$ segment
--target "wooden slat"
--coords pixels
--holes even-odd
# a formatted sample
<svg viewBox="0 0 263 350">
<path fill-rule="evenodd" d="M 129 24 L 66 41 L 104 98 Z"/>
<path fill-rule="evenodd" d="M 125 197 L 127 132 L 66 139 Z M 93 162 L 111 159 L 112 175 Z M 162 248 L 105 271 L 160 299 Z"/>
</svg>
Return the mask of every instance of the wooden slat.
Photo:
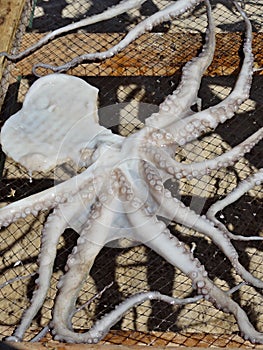
<svg viewBox="0 0 263 350">
<path fill-rule="evenodd" d="M 97 344 L 56 344 L 56 345 L 48 343 L 8 343 L 8 345 L 13 346 L 18 350 L 53 350 L 95 350 L 102 349 L 101 345 Z M 135 346 L 118 345 L 118 349 L 121 350 L 142 350 L 143 347 L 139 345 Z M 116 345 L 103 345 L 103 349 L 106 350 L 116 350 Z M 151 349 L 155 349 L 162 350 L 166 349 L 166 347 L 151 347 Z M 178 349 L 178 347 L 174 348 L 172 347 L 168 349 Z M 191 348 L 197 350 L 199 349 L 197 348 Z"/>
<path fill-rule="evenodd" d="M 16 350 L 103 350 L 117 350 L 115 349 L 122 350 L 144 350 L 145 347 L 138 345 L 129 346 L 123 345 L 103 345 L 103 348 L 101 345 L 97 344 L 56 344 L 56 345 L 48 343 L 40 344 L 42 343 L 9 343 L 14 346 Z M 151 350 L 167 350 L 166 346 L 160 346 L 156 347 L 151 345 Z M 187 347 L 187 349 L 192 350 L 201 350 L 204 348 L 196 347 Z M 167 348 L 171 350 L 178 350 L 178 346 L 177 346 Z M 217 347 L 213 347 L 213 350 L 222 350 L 222 348 Z M 236 347 L 231 348 L 231 350 L 240 350 L 240 348 Z"/>
<path fill-rule="evenodd" d="M 210 347 L 217 349 L 228 348 L 232 350 L 237 349 L 262 349 L 262 345 L 256 345 L 244 340 L 239 335 L 220 335 L 196 333 L 185 333 L 187 334 L 168 332 L 152 332 L 146 333 L 135 331 L 110 331 L 102 341 L 95 345 L 93 344 L 67 344 L 52 340 L 49 333 L 41 342 L 35 343 L 26 342 L 18 343 L 9 343 L 19 350 L 45 350 L 49 349 L 56 350 L 94 350 L 98 349 L 109 350 L 116 349 L 117 344 L 119 350 L 145 350 L 145 346 L 151 345 L 151 350 L 162 350 L 164 349 L 175 350 L 179 347 L 186 347 L 193 350 L 206 349 Z"/>
<path fill-rule="evenodd" d="M 1 36 L 0 43 L 0 51 L 5 51 L 9 52 L 12 46 L 13 41 L 20 21 L 21 15 L 25 5 L 26 0 L 0 0 L 0 38 Z M 4 57 L 0 57 L 0 80 L 1 80 L 3 73 L 5 65 L 5 61 Z"/>
<path fill-rule="evenodd" d="M 193 57 L 197 55 L 202 45 L 202 40 L 200 34 L 196 33 L 175 33 L 171 35 L 163 33 L 146 33 L 132 43 L 124 50 L 112 58 L 98 63 L 83 64 L 71 70 L 70 74 L 81 76 L 170 76 L 180 71 L 183 65 Z M 16 69 L 16 75 L 21 75 L 26 76 L 32 74 L 32 68 L 34 64 L 41 62 L 56 65 L 61 65 L 79 55 L 96 50 L 101 51 L 105 50 L 121 40 L 124 34 L 116 33 L 79 33 L 75 34 L 69 34 L 62 38 L 56 39 L 18 63 Z M 218 76 L 236 74 L 239 70 L 240 59 L 239 54 L 242 43 L 242 33 L 220 33 L 216 35 L 216 50 L 213 61 L 206 73 L 211 76 Z M 263 67 L 263 53 L 261 47 L 263 39 L 263 33 L 254 33 L 253 46 L 256 67 Z M 43 34 L 35 34 L 29 33 L 24 36 L 21 47 L 21 51 L 39 40 Z"/>
</svg>

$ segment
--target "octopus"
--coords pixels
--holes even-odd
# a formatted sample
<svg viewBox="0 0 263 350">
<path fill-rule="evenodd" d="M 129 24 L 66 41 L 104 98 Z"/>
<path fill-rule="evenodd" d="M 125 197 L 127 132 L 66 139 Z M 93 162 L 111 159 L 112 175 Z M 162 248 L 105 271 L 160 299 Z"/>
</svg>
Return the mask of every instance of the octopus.
<svg viewBox="0 0 263 350">
<path fill-rule="evenodd" d="M 241 183 L 222 200 L 211 206 L 206 215 L 199 215 L 174 196 L 165 184 L 169 180 L 200 178 L 214 170 L 231 166 L 252 149 L 263 138 L 263 127 L 241 143 L 216 158 L 198 162 L 187 163 L 176 161 L 175 156 L 179 148 L 207 133 L 234 116 L 240 105 L 248 98 L 253 74 L 252 35 L 251 23 L 238 3 L 233 2 L 245 23 L 246 33 L 243 46 L 244 57 L 235 86 L 228 96 L 218 104 L 195 112 L 191 108 L 196 102 L 202 76 L 213 59 L 215 47 L 215 31 L 211 7 L 208 0 L 205 1 L 208 20 L 205 43 L 200 54 L 184 66 L 179 86 L 159 105 L 159 110 L 146 119 L 144 128 L 126 137 L 114 134 L 99 123 L 97 101 L 99 90 L 81 79 L 61 72 L 83 61 L 112 57 L 137 37 L 163 21 L 170 20 L 199 4 L 202 0 L 178 0 L 139 23 L 116 45 L 104 52 L 86 54 L 60 67 L 47 66 L 55 72 L 39 78 L 30 88 L 25 98 L 22 109 L 8 119 L 1 130 L 1 143 L 4 152 L 31 173 L 35 171 L 47 171 L 58 165 L 71 161 L 85 169 L 71 178 L 43 191 L 17 201 L 0 209 L 0 225 L 5 227 L 30 214 L 37 216 L 40 211 L 50 210 L 41 234 L 41 249 L 38 259 L 38 277 L 35 282 L 37 287 L 28 308 L 24 313 L 20 324 L 7 341 L 20 341 L 44 302 L 50 283 L 59 239 L 67 228 L 72 228 L 79 234 L 76 245 L 68 256 L 64 274 L 57 284 L 58 293 L 55 300 L 50 328 L 56 340 L 77 343 L 98 343 L 127 310 L 147 300 L 162 300 L 172 305 L 192 303 L 204 298 L 225 312 L 233 314 L 243 337 L 254 343 L 263 343 L 263 334 L 255 329 L 244 310 L 231 296 L 232 291 L 224 291 L 210 279 L 205 267 L 188 247 L 171 232 L 167 222 L 176 222 L 199 232 L 212 241 L 231 263 L 234 270 L 245 282 L 259 289 L 263 288 L 263 281 L 255 277 L 240 263 L 238 253 L 233 244 L 233 239 L 246 240 L 255 239 L 262 240 L 262 237 L 250 237 L 234 236 L 216 217 L 216 213 L 239 198 L 252 187 L 261 183 L 263 178 L 262 169 Z M 197 293 L 195 297 L 182 299 L 164 295 L 156 291 L 141 292 L 126 299 L 113 310 L 95 322 L 87 332 L 79 333 L 73 330 L 72 321 L 79 292 L 89 273 L 99 252 L 107 243 L 122 239 L 139 242 L 154 251 L 190 278 Z M 85 25 L 109 18 L 136 6 L 140 6 L 144 1 L 124 1 L 102 13 L 85 20 Z M 66 31 L 62 29 L 58 32 L 49 34 L 39 45 L 50 40 L 56 35 Z M 27 54 L 40 47 L 36 45 L 28 50 Z M 20 59 L 23 55 L 19 55 L 7 58 Z"/>
</svg>

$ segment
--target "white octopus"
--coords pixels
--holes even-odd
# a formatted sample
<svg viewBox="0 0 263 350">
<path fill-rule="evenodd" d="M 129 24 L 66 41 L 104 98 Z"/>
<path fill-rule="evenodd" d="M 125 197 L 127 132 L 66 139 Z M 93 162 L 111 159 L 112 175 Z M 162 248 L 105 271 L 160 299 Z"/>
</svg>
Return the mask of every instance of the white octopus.
<svg viewBox="0 0 263 350">
<path fill-rule="evenodd" d="M 209 300 L 218 308 L 233 314 L 244 337 L 252 342 L 263 343 L 263 334 L 257 331 L 250 322 L 245 312 L 231 297 L 230 292 L 225 292 L 213 283 L 202 264 L 176 236 L 171 234 L 162 218 L 179 223 L 196 230 L 212 240 L 231 262 L 233 267 L 245 282 L 259 288 L 263 288 L 263 282 L 252 275 L 239 261 L 238 254 L 230 239 L 254 239 L 232 235 L 215 217 L 216 212 L 235 200 L 252 187 L 262 181 L 263 175 L 262 170 L 249 179 L 243 182 L 221 202 L 215 203 L 206 216 L 200 216 L 173 196 L 164 184 L 168 179 L 195 178 L 203 176 L 212 170 L 232 165 L 263 138 L 263 127 L 236 147 L 214 159 L 188 164 L 178 162 L 174 158 L 178 145 L 184 145 L 232 117 L 243 102 L 248 98 L 253 73 L 252 32 L 250 21 L 237 3 L 235 5 L 245 21 L 246 36 L 243 48 L 244 58 L 240 72 L 234 88 L 227 98 L 217 105 L 195 113 L 190 108 L 196 101 L 202 75 L 212 60 L 215 47 L 214 25 L 209 2 L 206 1 L 208 20 L 205 44 L 201 53 L 184 67 L 180 84 L 176 89 L 160 106 L 159 111 L 148 118 L 145 127 L 136 133 L 126 137 L 117 136 L 99 124 L 96 103 L 98 90 L 79 78 L 63 74 L 53 74 L 38 79 L 31 87 L 24 101 L 23 108 L 6 122 L 1 133 L 1 141 L 4 152 L 31 172 L 38 170 L 46 171 L 69 160 L 86 167 L 84 171 L 70 179 L 44 191 L 8 205 L 0 210 L 0 225 L 6 226 L 31 213 L 37 216 L 40 211 L 53 209 L 47 219 L 42 232 L 42 241 L 36 290 L 31 301 L 30 307 L 25 311 L 20 324 L 8 341 L 20 341 L 45 299 L 49 286 L 59 238 L 68 226 L 80 233 L 76 245 L 68 257 L 65 273 L 57 285 L 58 291 L 53 311 L 53 318 L 50 325 L 55 338 L 61 341 L 80 343 L 97 343 L 129 308 L 147 299 L 160 299 L 172 304 L 194 302 L 202 298 Z M 97 255 L 107 242 L 123 238 L 144 243 L 189 277 L 198 294 L 195 298 L 177 299 L 155 292 L 139 293 L 127 299 L 114 310 L 96 322 L 87 332 L 79 333 L 72 330 L 71 321 L 80 289 L 87 277 Z M 85 60 L 102 59 L 114 55 L 138 36 L 158 24 L 173 18 L 198 4 L 202 0 L 178 0 L 140 23 L 118 44 L 104 53 L 86 54 L 61 67 L 49 67 L 56 71 L 65 70 Z M 85 20 L 85 25 L 114 16 L 136 6 L 140 6 L 144 1 L 127 0 L 100 14 Z M 40 45 L 66 30 L 62 29 L 58 32 L 51 34 L 42 40 Z M 8 56 L 17 60 L 24 55 Z M 27 54 L 39 46 L 28 49 Z"/>
</svg>

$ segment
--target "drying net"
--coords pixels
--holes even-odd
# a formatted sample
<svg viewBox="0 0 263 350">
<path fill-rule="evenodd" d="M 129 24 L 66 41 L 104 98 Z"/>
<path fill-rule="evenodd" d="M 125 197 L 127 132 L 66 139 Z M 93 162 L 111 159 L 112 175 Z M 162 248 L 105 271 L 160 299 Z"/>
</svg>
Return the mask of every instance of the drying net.
<svg viewBox="0 0 263 350">
<path fill-rule="evenodd" d="M 85 63 L 66 72 L 80 77 L 99 88 L 99 111 L 101 123 L 115 132 L 125 136 L 143 127 L 144 119 L 157 109 L 158 105 L 178 84 L 182 66 L 200 51 L 206 26 L 206 15 L 204 6 L 199 6 L 192 11 L 171 22 L 165 22 L 139 38 L 113 58 L 98 62 Z M 77 302 L 79 309 L 72 320 L 76 329 L 84 330 L 126 297 L 140 291 L 157 290 L 164 294 L 182 297 L 192 296 L 193 292 L 190 280 L 148 248 L 139 245 L 119 248 L 108 246 L 103 249 L 92 268 L 91 275 L 82 289 Z M 205 301 L 178 307 L 173 307 L 162 302 L 148 301 L 130 310 L 101 343 L 159 345 L 178 344 L 189 346 L 255 346 L 241 339 L 233 316 L 221 312 Z M 36 78 L 32 73 L 32 66 L 39 62 L 59 65 L 85 52 L 103 51 L 118 42 L 135 24 L 168 4 L 165 0 L 148 0 L 140 9 L 130 11 L 113 19 L 59 37 L 19 62 L 9 64 L 2 79 L 1 100 L 1 122 L 5 121 L 8 117 L 20 109 L 26 92 Z M 23 311 L 29 304 L 35 285 L 41 228 L 48 213 L 44 212 L 38 217 L 28 216 L 2 230 L 0 236 L 1 255 L 0 260 L 0 338 L 10 335 L 20 320 Z M 239 70 L 244 24 L 229 1 L 211 0 L 215 19 L 217 44 L 215 56 L 202 81 L 199 95 L 202 100 L 202 108 L 216 104 L 227 96 L 233 86 Z M 254 76 L 250 98 L 242 105 L 235 117 L 201 139 L 182 149 L 177 156 L 180 161 L 195 161 L 219 155 L 242 141 L 262 126 L 262 95 L 263 89 L 262 72 L 258 71 Z M 21 51 L 33 44 L 49 31 L 102 11 L 117 2 L 109 0 L 95 2 L 87 0 L 48 0 L 26 4 L 13 46 L 13 52 Z M 262 142 L 232 167 L 213 172 L 199 180 L 172 182 L 167 184 L 184 202 L 199 213 L 203 213 L 214 202 L 231 191 L 243 179 L 262 167 Z M 31 180 L 27 172 L 2 154 L 1 159 L 1 175 L 0 198 L 2 206 L 43 190 L 75 174 L 77 170 L 68 163 L 47 174 L 37 173 Z M 175 223 L 171 225 L 171 230 L 190 247 L 205 266 L 211 279 L 222 288 L 229 289 L 241 282 L 222 253 L 206 238 Z M 262 188 L 258 186 L 221 212 L 219 218 L 231 230 L 240 235 L 262 235 Z M 76 243 L 77 233 L 67 229 L 60 241 L 50 289 L 43 307 L 26 333 L 25 340 L 29 341 L 49 323 L 56 290 L 56 284 L 63 271 L 67 256 Z M 262 293 L 253 287 L 243 285 L 232 297 L 242 305 L 257 330 L 263 331 Z M 254 36 L 253 47 L 256 68 L 263 68 L 262 0 L 248 1 L 244 2 L 246 11 L 253 25 Z M 257 277 L 262 278 L 263 243 L 259 242 L 234 242 L 240 256 L 240 262 Z M 42 69 L 37 73 L 44 75 L 51 72 Z M 47 334 L 45 339 L 51 340 L 51 336 Z"/>
</svg>

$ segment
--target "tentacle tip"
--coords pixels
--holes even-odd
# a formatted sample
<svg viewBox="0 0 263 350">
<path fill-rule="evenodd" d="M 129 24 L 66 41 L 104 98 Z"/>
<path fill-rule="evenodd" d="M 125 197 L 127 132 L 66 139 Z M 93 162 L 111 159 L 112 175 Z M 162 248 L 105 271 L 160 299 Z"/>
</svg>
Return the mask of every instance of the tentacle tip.
<svg viewBox="0 0 263 350">
<path fill-rule="evenodd" d="M 21 342 L 22 340 L 20 337 L 16 336 L 11 336 L 7 337 L 3 340 L 6 342 Z"/>
</svg>

